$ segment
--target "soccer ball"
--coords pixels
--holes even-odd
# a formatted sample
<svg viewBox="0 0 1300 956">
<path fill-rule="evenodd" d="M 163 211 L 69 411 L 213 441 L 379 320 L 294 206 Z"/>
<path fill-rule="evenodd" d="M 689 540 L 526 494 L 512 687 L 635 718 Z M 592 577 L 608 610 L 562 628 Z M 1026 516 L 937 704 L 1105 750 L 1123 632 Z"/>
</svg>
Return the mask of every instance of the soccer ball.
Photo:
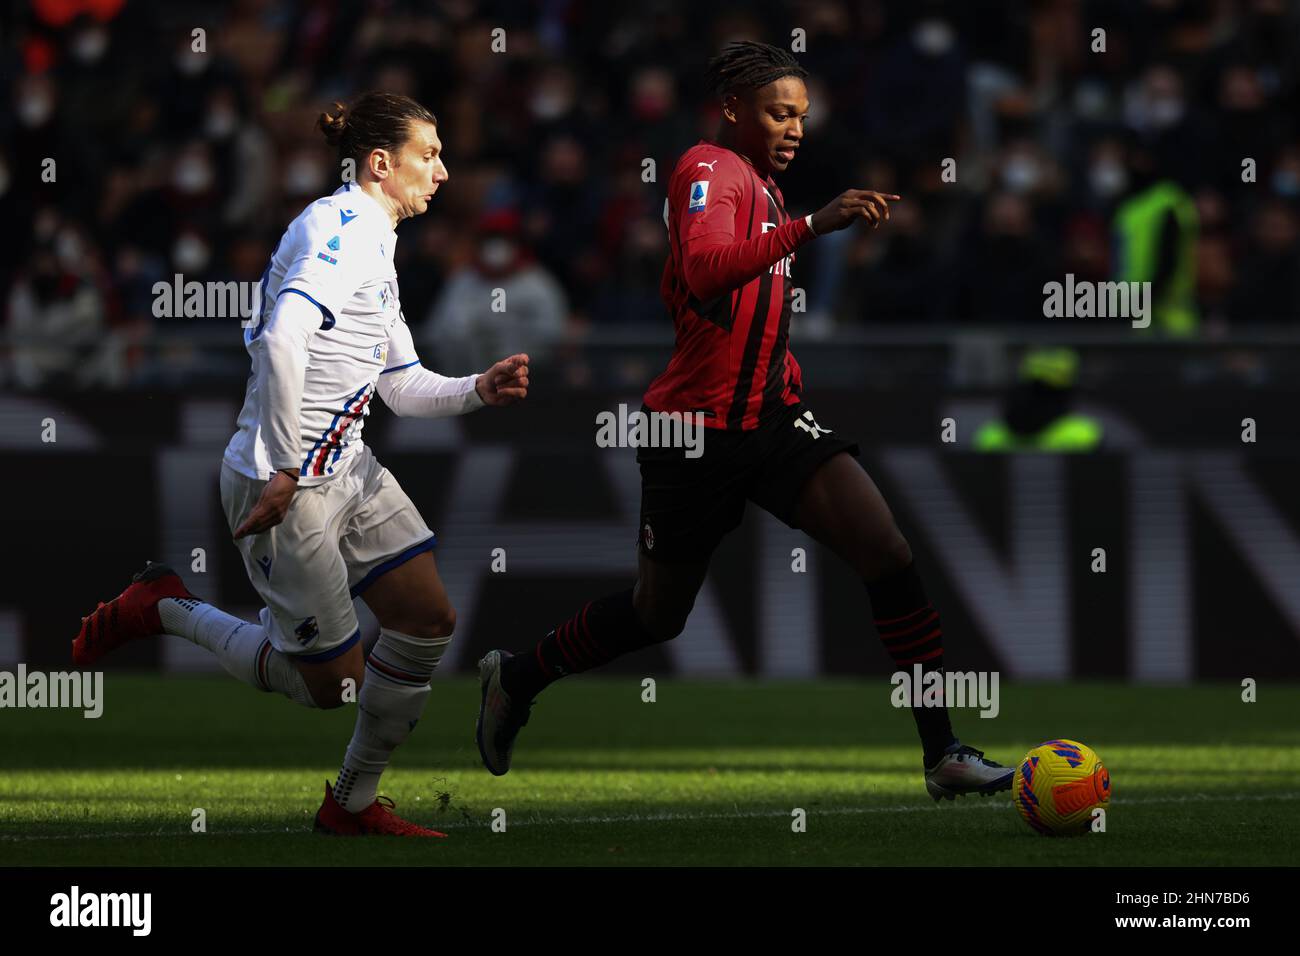
<svg viewBox="0 0 1300 956">
<path fill-rule="evenodd" d="M 1081 743 L 1071 740 L 1058 739 L 1048 741 L 1029 751 L 1016 769 L 1012 793 L 1015 807 L 1027 824 L 1043 835 L 1081 835 L 1091 830 L 1094 809 L 1107 806 L 1110 794 L 1110 775 L 1096 753 Z"/>
</svg>

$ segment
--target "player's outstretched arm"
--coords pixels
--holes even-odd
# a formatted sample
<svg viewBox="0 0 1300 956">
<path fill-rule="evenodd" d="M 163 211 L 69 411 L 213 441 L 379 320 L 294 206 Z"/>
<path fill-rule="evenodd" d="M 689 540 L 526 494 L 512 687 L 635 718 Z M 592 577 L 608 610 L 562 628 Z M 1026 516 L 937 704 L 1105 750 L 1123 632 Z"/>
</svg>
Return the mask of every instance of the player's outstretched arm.
<svg viewBox="0 0 1300 956">
<path fill-rule="evenodd" d="M 398 416 L 430 418 L 464 414 L 487 405 L 506 405 L 523 398 L 527 388 L 527 356 L 519 355 L 497 363 L 484 373 L 456 378 L 445 377 L 422 367 L 417 363 L 380 375 L 378 387 L 380 398 Z"/>
<path fill-rule="evenodd" d="M 849 189 L 838 196 L 811 217 L 811 226 L 816 235 L 843 229 L 860 220 L 869 221 L 874 228 L 890 218 L 888 200 L 898 201 L 902 197 L 892 194 L 885 194 L 870 190 Z"/>
<path fill-rule="evenodd" d="M 814 236 L 805 220 L 795 220 L 760 235 L 739 241 L 717 234 L 686 241 L 683 248 L 682 275 L 692 294 L 701 301 L 708 301 L 742 286 L 759 275 Z"/>
<path fill-rule="evenodd" d="M 442 417 L 468 413 L 486 405 L 506 405 L 523 398 L 527 388 L 527 354 L 517 354 L 495 364 L 483 374 L 460 377 L 445 377 L 421 366 L 407 323 L 403 320 L 393 326 L 386 355 L 388 366 L 379 376 L 377 389 L 383 402 L 397 415 L 415 417 Z"/>
<path fill-rule="evenodd" d="M 898 200 L 900 196 L 867 190 L 850 189 L 841 194 L 812 216 L 786 223 L 777 228 L 744 240 L 736 241 L 728 234 L 715 232 L 687 240 L 683 248 L 683 276 L 692 294 L 702 301 L 707 301 L 741 286 L 766 271 L 775 263 L 815 236 L 842 229 L 857 221 L 868 221 L 875 227 L 889 219 L 888 200 Z"/>
</svg>

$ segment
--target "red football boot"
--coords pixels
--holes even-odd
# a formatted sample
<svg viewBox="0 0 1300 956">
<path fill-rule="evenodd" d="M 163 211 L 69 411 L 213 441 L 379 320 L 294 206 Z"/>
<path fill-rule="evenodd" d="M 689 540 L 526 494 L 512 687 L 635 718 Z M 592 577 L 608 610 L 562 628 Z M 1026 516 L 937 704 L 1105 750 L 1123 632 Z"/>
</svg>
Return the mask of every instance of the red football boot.
<svg viewBox="0 0 1300 956">
<path fill-rule="evenodd" d="M 314 829 L 318 833 L 340 836 L 388 835 L 414 837 L 446 837 L 445 833 L 425 828 L 400 818 L 393 813 L 394 802 L 386 796 L 380 796 L 375 803 L 358 813 L 349 813 L 335 800 L 331 785 L 326 781 L 324 801 L 315 818 Z"/>
<path fill-rule="evenodd" d="M 142 571 L 134 575 L 130 586 L 110 602 L 101 602 L 89 616 L 83 618 L 80 632 L 72 643 L 74 663 L 80 667 L 88 667 L 105 655 L 128 641 L 149 637 L 163 633 L 157 603 L 164 597 L 198 600 L 188 590 L 179 576 L 167 565 L 150 561 Z"/>
</svg>

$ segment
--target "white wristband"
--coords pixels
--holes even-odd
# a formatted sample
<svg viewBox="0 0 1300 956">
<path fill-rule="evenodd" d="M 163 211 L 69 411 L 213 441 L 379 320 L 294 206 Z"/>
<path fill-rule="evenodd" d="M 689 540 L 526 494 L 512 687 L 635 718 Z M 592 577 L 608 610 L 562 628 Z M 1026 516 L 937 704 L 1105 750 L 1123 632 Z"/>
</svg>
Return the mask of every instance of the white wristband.
<svg viewBox="0 0 1300 956">
<path fill-rule="evenodd" d="M 805 217 L 805 221 L 807 224 L 814 237 L 818 235 L 813 228 L 812 223 L 812 215 L 810 214 Z"/>
</svg>

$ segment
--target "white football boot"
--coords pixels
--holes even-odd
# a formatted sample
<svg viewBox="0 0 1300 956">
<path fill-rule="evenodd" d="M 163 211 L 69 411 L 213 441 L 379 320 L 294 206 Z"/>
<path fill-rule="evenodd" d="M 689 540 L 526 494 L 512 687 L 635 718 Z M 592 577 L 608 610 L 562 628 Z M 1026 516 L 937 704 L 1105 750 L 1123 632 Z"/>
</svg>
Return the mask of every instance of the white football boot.
<svg viewBox="0 0 1300 956">
<path fill-rule="evenodd" d="M 501 684 L 501 666 L 504 660 L 512 656 L 508 651 L 492 650 L 479 662 L 481 702 L 476 728 L 476 738 L 481 758 L 486 768 L 494 775 L 501 776 L 509 771 L 514 743 L 520 729 L 527 723 L 532 702 L 514 703 Z"/>
<path fill-rule="evenodd" d="M 984 758 L 985 753 L 956 741 L 934 765 L 925 769 L 925 779 L 927 791 L 936 802 L 942 799 L 954 800 L 958 796 L 974 793 L 984 796 L 1011 789 L 1015 770 Z"/>
</svg>

